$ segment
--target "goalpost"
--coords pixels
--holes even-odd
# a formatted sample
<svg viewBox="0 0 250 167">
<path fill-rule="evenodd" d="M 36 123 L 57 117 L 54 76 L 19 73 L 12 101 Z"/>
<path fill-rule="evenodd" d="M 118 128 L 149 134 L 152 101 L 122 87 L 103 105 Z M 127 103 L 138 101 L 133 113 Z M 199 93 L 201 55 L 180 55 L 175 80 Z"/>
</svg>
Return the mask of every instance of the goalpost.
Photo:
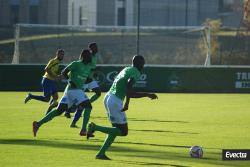
<svg viewBox="0 0 250 167">
<path fill-rule="evenodd" d="M 48 59 L 54 55 L 57 48 L 61 48 L 65 49 L 66 54 L 64 62 L 67 63 L 76 59 L 82 49 L 87 47 L 88 43 L 95 41 L 100 45 L 101 60 L 97 62 L 101 64 L 130 64 L 131 56 L 136 53 L 136 49 L 137 30 L 135 26 L 81 26 L 59 25 L 29 24 L 17 24 L 15 30 L 15 47 L 12 64 L 20 64 L 27 63 L 38 64 L 47 63 Z M 189 65 L 210 66 L 211 62 L 211 37 L 210 28 L 205 26 L 160 26 L 158 27 L 140 26 L 140 52 L 146 59 L 148 64 L 175 65 Z"/>
</svg>

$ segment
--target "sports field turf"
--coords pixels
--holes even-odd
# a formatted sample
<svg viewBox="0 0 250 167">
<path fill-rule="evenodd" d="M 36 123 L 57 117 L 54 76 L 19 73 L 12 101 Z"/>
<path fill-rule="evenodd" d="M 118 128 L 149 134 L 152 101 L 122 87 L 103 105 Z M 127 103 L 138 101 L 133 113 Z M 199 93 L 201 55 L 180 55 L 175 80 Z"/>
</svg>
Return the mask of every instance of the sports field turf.
<svg viewBox="0 0 250 167">
<path fill-rule="evenodd" d="M 77 166 L 82 167 L 89 166 L 102 167 L 153 166 L 168 166 L 185 167 L 192 166 L 196 167 L 215 166 L 250 166 L 250 161 L 221 161 L 221 150 L 224 148 L 250 149 L 250 94 L 158 94 L 159 99 L 154 101 L 147 99 L 132 99 L 130 107 L 127 113 L 129 126 L 129 135 L 126 137 L 118 137 L 106 154 L 113 160 L 109 161 L 96 160 L 95 155 L 103 142 L 105 135 L 98 132 L 95 138 L 88 141 L 84 138 L 78 135 L 80 129 L 69 129 L 70 119 L 61 116 L 46 124 L 39 129 L 37 138 L 33 138 L 31 125 L 33 120 L 39 120 L 44 114 L 48 104 L 35 101 L 31 101 L 27 104 L 22 104 L 26 93 L 22 92 L 0 92 L 0 167 L 8 166 L 13 167 L 41 166 L 52 167 Z M 93 104 L 93 109 L 91 117 L 91 121 L 103 125 L 110 125 L 107 120 L 102 102 L 103 97 Z M 189 147 L 193 145 L 199 145 L 203 147 L 204 153 L 204 158 L 198 159 L 190 158 L 189 153 Z M 81 125 L 82 119 L 77 125 Z"/>
</svg>

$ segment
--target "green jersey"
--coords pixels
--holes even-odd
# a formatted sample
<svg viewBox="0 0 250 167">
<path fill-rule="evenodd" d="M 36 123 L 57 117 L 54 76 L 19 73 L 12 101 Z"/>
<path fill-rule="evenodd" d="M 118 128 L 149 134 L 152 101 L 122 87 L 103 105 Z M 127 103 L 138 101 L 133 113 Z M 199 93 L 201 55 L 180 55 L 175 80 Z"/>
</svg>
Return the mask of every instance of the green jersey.
<svg viewBox="0 0 250 167">
<path fill-rule="evenodd" d="M 129 78 L 134 78 L 134 79 L 136 82 L 139 78 L 141 74 L 139 70 L 137 68 L 133 67 L 125 67 L 116 77 L 109 91 L 112 95 L 113 94 L 119 98 L 119 99 L 124 100 L 124 99 L 126 95 L 127 87 L 127 83 Z"/>
<path fill-rule="evenodd" d="M 76 87 L 72 87 L 72 85 L 70 83 L 68 84 L 66 89 L 82 89 L 83 86 L 91 70 L 91 69 L 90 65 L 86 64 L 83 64 L 80 60 L 78 61 L 74 61 L 65 68 L 68 68 L 70 70 L 69 81 L 74 83 Z"/>
</svg>

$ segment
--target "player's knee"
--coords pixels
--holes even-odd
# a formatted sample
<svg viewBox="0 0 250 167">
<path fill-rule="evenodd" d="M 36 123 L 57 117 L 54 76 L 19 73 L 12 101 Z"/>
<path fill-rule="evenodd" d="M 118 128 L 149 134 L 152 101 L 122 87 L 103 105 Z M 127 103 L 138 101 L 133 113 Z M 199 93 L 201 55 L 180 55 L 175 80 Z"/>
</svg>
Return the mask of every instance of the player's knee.
<svg viewBox="0 0 250 167">
<path fill-rule="evenodd" d="M 85 107 L 81 105 L 80 104 L 77 108 L 78 111 L 82 111 L 84 108 Z"/>
<path fill-rule="evenodd" d="M 54 96 L 53 99 L 55 101 L 59 100 L 58 99 L 58 96 Z"/>
<path fill-rule="evenodd" d="M 118 126 L 119 130 L 120 128 L 121 136 L 127 136 L 128 134 L 128 128 L 123 126 Z"/>
<path fill-rule="evenodd" d="M 60 115 L 65 111 L 67 110 L 67 105 L 63 104 L 59 104 L 57 108 L 58 115 Z"/>
<path fill-rule="evenodd" d="M 127 136 L 128 134 L 128 130 L 123 128 L 122 130 L 121 128 L 121 136 Z"/>
<path fill-rule="evenodd" d="M 50 97 L 49 96 L 45 96 L 44 100 L 45 102 L 49 102 L 50 101 Z"/>
<path fill-rule="evenodd" d="M 89 101 L 85 104 L 85 108 L 93 109 L 92 108 L 92 106 L 90 101 Z"/>
<path fill-rule="evenodd" d="M 86 102 L 82 104 L 81 103 L 78 107 L 78 111 L 79 110 L 87 109 L 92 110 L 92 106 L 90 102 Z"/>
<path fill-rule="evenodd" d="M 101 96 L 101 92 L 100 88 L 96 88 L 94 91 L 95 93 L 98 97 Z"/>
<path fill-rule="evenodd" d="M 101 96 L 101 91 L 96 91 L 98 92 L 95 92 L 98 97 Z"/>
</svg>

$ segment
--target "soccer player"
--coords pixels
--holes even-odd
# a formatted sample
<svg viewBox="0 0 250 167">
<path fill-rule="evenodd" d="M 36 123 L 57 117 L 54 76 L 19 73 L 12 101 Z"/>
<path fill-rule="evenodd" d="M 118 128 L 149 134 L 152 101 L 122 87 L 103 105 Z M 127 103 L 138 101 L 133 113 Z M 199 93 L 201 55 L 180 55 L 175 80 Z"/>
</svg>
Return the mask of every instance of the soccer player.
<svg viewBox="0 0 250 167">
<path fill-rule="evenodd" d="M 129 107 L 130 98 L 138 98 L 147 97 L 151 99 L 155 99 L 158 98 L 156 94 L 150 93 L 143 93 L 135 92 L 132 88 L 135 83 L 139 78 L 145 62 L 143 57 L 139 55 L 135 55 L 132 60 L 132 66 L 124 68 L 116 77 L 110 89 L 107 93 L 104 98 L 104 104 L 107 111 L 107 115 L 113 127 L 108 127 L 100 126 L 92 122 L 88 124 L 87 133 L 87 139 L 93 135 L 94 131 L 98 131 L 108 134 L 103 145 L 97 154 L 95 159 L 111 160 L 105 154 L 105 153 L 117 136 L 126 136 L 128 133 L 128 127 L 127 120 L 125 112 Z M 126 101 L 123 107 L 123 101 L 126 96 Z"/>
<path fill-rule="evenodd" d="M 46 123 L 51 120 L 55 117 L 60 115 L 65 111 L 73 104 L 76 104 L 79 110 L 81 110 L 85 109 L 84 114 L 84 118 L 81 131 L 79 135 L 84 136 L 86 135 L 86 128 L 90 115 L 92 108 L 91 104 L 88 98 L 82 90 L 83 85 L 88 77 L 91 70 L 91 66 L 88 65 L 91 61 L 91 56 L 89 50 L 83 50 L 80 56 L 80 60 L 79 61 L 75 61 L 70 64 L 63 70 L 61 75 L 63 76 L 62 78 L 69 80 L 68 84 L 65 89 L 63 97 L 62 97 L 60 102 L 56 109 L 53 110 L 49 113 L 43 118 L 39 121 L 34 121 L 33 124 L 33 132 L 34 136 L 36 136 L 38 129 L 45 123 Z"/>
<path fill-rule="evenodd" d="M 59 65 L 63 59 L 64 55 L 64 50 L 60 49 L 58 49 L 56 53 L 56 57 L 50 60 L 46 66 L 44 70 L 45 70 L 45 73 L 42 80 L 42 84 L 44 95 L 42 96 L 32 95 L 34 94 L 29 93 L 26 97 L 24 101 L 24 103 L 26 103 L 32 99 L 45 102 L 50 102 L 49 108 L 48 109 L 46 113 L 46 114 L 50 112 L 53 108 L 57 106 L 58 102 L 57 103 L 58 97 L 58 92 L 56 84 L 57 79 L 58 80 L 60 80 L 60 78 L 58 74 L 60 74 L 59 69 Z M 50 101 L 50 99 L 52 95 L 52 99 L 51 101 Z"/>
<path fill-rule="evenodd" d="M 101 95 L 101 90 L 98 84 L 94 79 L 93 74 L 93 72 L 92 72 L 88 78 L 84 86 L 83 90 L 89 89 L 96 93 L 90 98 L 90 101 L 91 103 L 97 100 Z M 98 51 L 98 47 L 96 43 L 90 43 L 89 46 L 90 51 L 91 49 L 92 60 L 90 66 L 91 64 L 91 70 L 94 71 L 96 68 L 97 61 Z M 74 117 L 70 126 L 70 127 L 74 128 L 77 127 L 76 124 L 77 122 L 80 118 L 82 114 L 80 110 L 77 110 L 75 113 Z M 70 111 L 75 110 L 73 105 L 73 107 L 68 110 L 65 114 L 66 117 L 70 118 Z"/>
</svg>

